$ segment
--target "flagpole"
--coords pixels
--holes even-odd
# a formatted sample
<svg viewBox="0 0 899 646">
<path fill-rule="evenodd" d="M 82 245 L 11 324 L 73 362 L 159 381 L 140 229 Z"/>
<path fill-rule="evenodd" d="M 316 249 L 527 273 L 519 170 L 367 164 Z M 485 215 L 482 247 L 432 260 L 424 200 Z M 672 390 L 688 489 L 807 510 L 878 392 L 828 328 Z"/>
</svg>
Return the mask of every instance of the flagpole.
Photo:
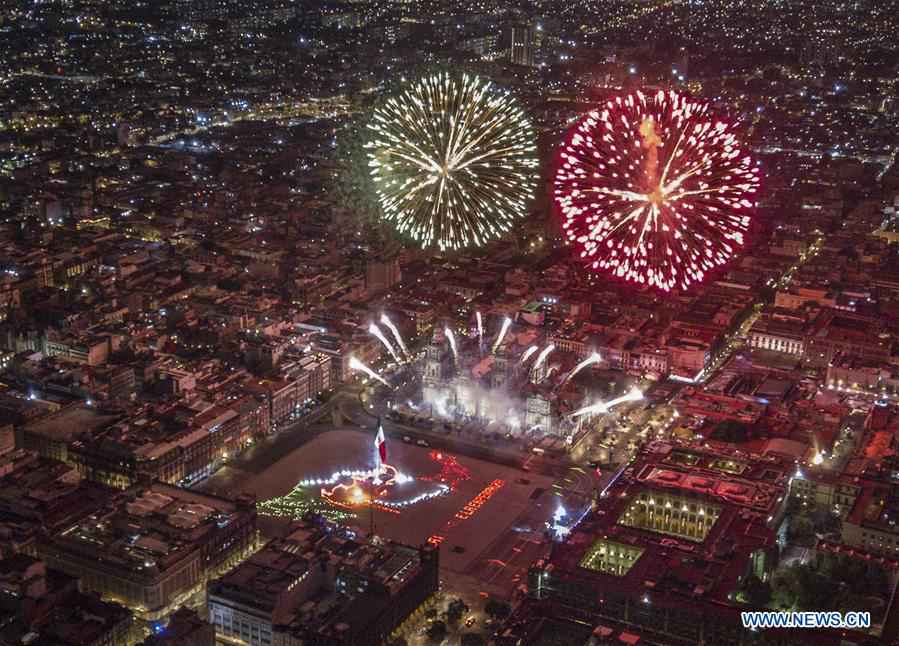
<svg viewBox="0 0 899 646">
<path fill-rule="evenodd" d="M 375 481 L 379 479 L 382 468 L 381 457 L 381 448 L 378 443 L 381 438 L 382 431 L 381 420 L 379 415 L 377 425 L 375 453 L 376 457 L 376 466 L 375 473 L 371 481 L 369 496 L 370 525 L 369 530 L 369 537 L 373 539 L 375 526 L 374 521 L 374 507 Z"/>
<path fill-rule="evenodd" d="M 370 523 L 369 532 L 369 540 L 373 539 L 374 535 L 374 509 L 373 505 L 374 491 L 374 485 L 373 481 L 370 488 L 369 497 Z"/>
</svg>

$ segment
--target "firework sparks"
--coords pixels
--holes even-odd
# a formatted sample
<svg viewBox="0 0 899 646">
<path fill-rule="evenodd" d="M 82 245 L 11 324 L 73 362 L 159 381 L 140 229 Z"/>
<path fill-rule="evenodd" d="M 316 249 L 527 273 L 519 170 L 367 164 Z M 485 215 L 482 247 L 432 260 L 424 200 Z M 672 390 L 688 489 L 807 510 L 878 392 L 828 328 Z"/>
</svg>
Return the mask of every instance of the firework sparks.
<svg viewBox="0 0 899 646">
<path fill-rule="evenodd" d="M 601 360 L 600 354 L 593 352 L 588 358 L 578 363 L 575 367 L 565 378 L 562 383 L 562 386 L 575 376 L 583 369 L 593 364 L 599 363 Z"/>
<path fill-rule="evenodd" d="M 555 348 L 554 344 L 550 344 L 544 348 L 539 355 L 532 368 L 535 372 L 545 361 L 549 355 Z"/>
<path fill-rule="evenodd" d="M 501 329 L 491 351 L 495 353 L 501 344 L 508 330 L 512 323 L 511 319 L 509 317 L 505 317 L 502 324 Z"/>
<path fill-rule="evenodd" d="M 483 325 L 482 316 L 480 312 L 476 310 L 476 315 L 477 327 L 479 339 L 479 343 L 483 344 Z"/>
<path fill-rule="evenodd" d="M 505 234 L 526 212 L 535 190 L 538 164 L 533 126 L 510 94 L 475 76 L 439 72 L 417 80 L 376 109 L 369 125 L 371 140 L 366 144 L 372 176 L 384 217 L 402 234 L 410 236 L 422 246 L 449 250 L 482 245 Z"/>
<path fill-rule="evenodd" d="M 608 403 L 600 401 L 571 413 L 571 417 L 573 418 L 585 415 L 604 414 L 608 412 L 609 408 Z"/>
<path fill-rule="evenodd" d="M 445 327 L 444 332 L 449 342 L 455 361 L 458 361 L 458 355 L 456 343 L 454 333 L 449 327 Z"/>
<path fill-rule="evenodd" d="M 706 278 L 708 272 L 727 263 L 744 243 L 760 179 L 757 166 L 738 140 L 732 124 L 714 116 L 708 104 L 668 91 L 649 95 L 639 92 L 617 97 L 583 117 L 570 132 L 562 148 L 554 184 L 554 200 L 561 214 L 566 238 L 580 249 L 580 256 L 589 266 L 627 281 L 667 291 L 686 288 Z"/>
<path fill-rule="evenodd" d="M 402 351 L 405 356 L 409 356 L 409 353 L 401 335 L 395 325 L 386 313 L 382 313 L 380 320 L 382 324 L 386 326 L 390 330 Z"/>
<path fill-rule="evenodd" d="M 622 403 L 638 401 L 642 400 L 644 396 L 642 392 L 637 388 L 633 388 L 628 393 L 624 395 L 606 402 L 600 401 L 571 413 L 571 418 L 585 415 L 602 414 L 606 413 L 615 406 Z"/>
<path fill-rule="evenodd" d="M 399 362 L 400 358 L 395 350 L 380 328 L 374 323 L 370 323 L 368 330 L 370 334 L 379 339 L 389 352 L 395 361 Z"/>
<path fill-rule="evenodd" d="M 538 350 L 538 345 L 532 345 L 525 350 L 520 359 L 520 363 L 523 364 Z"/>
<path fill-rule="evenodd" d="M 349 363 L 349 366 L 351 370 L 359 371 L 378 381 L 384 385 L 390 387 L 389 383 L 382 377 L 355 357 L 351 355 Z"/>
</svg>

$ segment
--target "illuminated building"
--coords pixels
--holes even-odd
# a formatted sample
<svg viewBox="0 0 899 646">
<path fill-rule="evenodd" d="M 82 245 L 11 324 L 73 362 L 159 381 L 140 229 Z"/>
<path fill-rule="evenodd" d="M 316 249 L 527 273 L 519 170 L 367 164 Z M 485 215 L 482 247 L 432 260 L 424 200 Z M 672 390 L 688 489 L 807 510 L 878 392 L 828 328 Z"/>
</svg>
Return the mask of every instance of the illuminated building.
<svg viewBox="0 0 899 646">
<path fill-rule="evenodd" d="M 15 554 L 0 561 L 0 587 L 3 591 L 2 608 L 5 618 L 0 642 L 7 644 L 77 644 L 81 646 L 128 646 L 134 643 L 133 613 L 120 605 L 103 601 L 94 595 L 82 593 L 77 580 L 59 571 L 48 569 L 44 562 L 24 554 Z"/>
<path fill-rule="evenodd" d="M 365 286 L 367 290 L 374 292 L 386 290 L 391 288 L 401 281 L 401 274 L 399 260 L 395 258 L 393 259 L 378 259 L 370 261 L 366 264 L 365 281 Z"/>
<path fill-rule="evenodd" d="M 777 559 L 784 522 L 790 465 L 775 459 L 738 459 L 727 453 L 653 443 L 613 480 L 596 502 L 596 511 L 588 511 L 581 522 L 568 530 L 546 560 L 539 561 L 530 571 L 524 613 L 532 618 L 550 616 L 597 625 L 627 625 L 651 641 L 669 644 L 724 644 L 751 643 L 740 622 L 741 605 L 732 601 L 743 580 L 751 575 L 767 581 Z"/>
<path fill-rule="evenodd" d="M 293 525 L 286 537 L 276 539 L 224 576 L 208 584 L 209 618 L 221 640 L 259 646 L 278 644 L 285 646 L 374 646 L 380 643 L 438 589 L 438 549 L 429 545 L 419 549 L 384 541 L 357 538 L 354 533 L 340 526 L 301 521 Z"/>
<path fill-rule="evenodd" d="M 892 488 L 897 462 L 891 457 L 881 461 L 882 474 L 870 473 L 863 478 L 847 474 L 837 474 L 825 469 L 808 468 L 797 472 L 791 482 L 790 495 L 803 509 L 823 513 L 834 513 L 842 519 L 838 539 L 830 536 L 827 542 L 842 549 L 858 550 L 865 554 L 891 559 L 894 564 L 899 558 L 899 530 L 895 521 L 899 514 L 899 500 Z"/>
<path fill-rule="evenodd" d="M 790 320 L 780 320 L 761 316 L 753 325 L 749 334 L 749 343 L 750 347 L 773 351 L 802 357 L 804 351 L 804 337 L 802 325 Z"/>
<path fill-rule="evenodd" d="M 619 521 L 622 525 L 647 530 L 700 542 L 704 541 L 721 512 L 720 506 L 711 504 L 691 496 L 684 496 L 658 490 L 643 491 L 633 498 Z"/>
<path fill-rule="evenodd" d="M 121 341 L 121 337 L 111 336 L 101 336 L 97 335 L 67 338 L 47 338 L 45 344 L 45 352 L 49 357 L 58 356 L 69 361 L 95 366 L 106 363 L 109 353 L 117 349 Z"/>
<path fill-rule="evenodd" d="M 532 67 L 534 64 L 534 31 L 532 26 L 527 23 L 521 23 L 511 26 L 510 62 L 516 65 Z"/>
<path fill-rule="evenodd" d="M 187 485 L 193 484 L 212 474 L 228 456 L 238 453 L 249 442 L 249 437 L 241 438 L 241 416 L 235 409 L 216 406 L 200 412 L 189 409 L 171 410 L 171 420 L 184 423 L 176 426 L 174 431 L 166 432 L 160 421 L 138 420 L 112 425 L 103 430 L 71 442 L 68 448 L 69 459 L 86 479 L 124 489 L 147 477 L 168 483 Z"/>
<path fill-rule="evenodd" d="M 825 308 L 812 322 L 806 331 L 805 357 L 811 365 L 825 367 L 839 354 L 858 357 L 869 361 L 887 362 L 890 355 L 889 334 L 885 332 L 884 322 L 878 319 Z"/>
<path fill-rule="evenodd" d="M 525 409 L 525 428 L 541 428 L 543 432 L 550 433 L 554 431 L 558 417 L 558 399 L 554 392 L 529 385 Z"/>
<path fill-rule="evenodd" d="M 580 567 L 594 571 L 606 573 L 616 576 L 625 576 L 633 565 L 640 557 L 643 552 L 642 548 L 603 539 L 599 539 L 593 543 L 580 562 Z"/>
<path fill-rule="evenodd" d="M 105 506 L 88 516 L 38 540 L 37 553 L 48 565 L 80 578 L 84 589 L 97 592 L 130 608 L 144 620 L 157 620 L 165 617 L 198 591 L 208 578 L 237 561 L 253 548 L 257 540 L 255 503 L 242 499 L 233 501 L 162 484 L 154 484 L 146 488 L 137 487 L 118 495 Z"/>
<path fill-rule="evenodd" d="M 450 374 L 452 366 L 452 355 L 443 345 L 443 332 L 435 331 L 430 344 L 426 347 L 424 369 L 422 378 L 423 388 L 423 401 L 434 401 L 440 398 L 443 384 Z"/>
<path fill-rule="evenodd" d="M 570 408 L 572 396 L 579 401 L 583 395 L 573 389 L 573 382 L 567 382 L 573 368 L 571 356 L 561 357 L 561 364 L 556 361 L 555 345 L 543 343 L 528 346 L 518 345 L 517 334 L 510 332 L 502 337 L 503 325 L 492 340 L 495 350 L 490 352 L 490 342 L 481 340 L 474 334 L 459 338 L 457 356 L 446 347 L 450 344 L 442 331 L 435 332 L 430 344 L 426 346 L 422 380 L 422 400 L 424 411 L 431 416 L 464 424 L 478 419 L 482 423 L 504 426 L 513 431 L 524 428 L 545 433 L 562 433 L 574 427 L 562 414 Z M 593 358 L 588 362 L 581 362 L 580 369 L 594 362 Z"/>
</svg>

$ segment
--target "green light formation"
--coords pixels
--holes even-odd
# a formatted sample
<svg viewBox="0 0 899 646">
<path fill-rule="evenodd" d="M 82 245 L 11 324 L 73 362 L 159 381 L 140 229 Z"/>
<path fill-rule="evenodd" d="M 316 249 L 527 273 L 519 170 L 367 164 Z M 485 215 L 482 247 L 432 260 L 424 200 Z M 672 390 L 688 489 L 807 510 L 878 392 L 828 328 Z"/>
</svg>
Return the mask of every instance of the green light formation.
<svg viewBox="0 0 899 646">
<path fill-rule="evenodd" d="M 476 76 L 437 72 L 414 81 L 375 110 L 368 127 L 371 137 L 366 145 L 372 177 L 384 218 L 402 234 L 410 237 L 423 247 L 450 250 L 480 246 L 505 234 L 526 214 L 529 202 L 534 196 L 539 164 L 535 143 L 535 130 L 522 109 L 509 93 Z"/>
<path fill-rule="evenodd" d="M 300 519 L 309 512 L 313 512 L 333 521 L 342 522 L 352 519 L 354 515 L 337 508 L 320 499 L 317 495 L 312 495 L 302 487 L 298 486 L 285 495 L 257 503 L 257 512 L 262 515 L 294 519 Z"/>
</svg>

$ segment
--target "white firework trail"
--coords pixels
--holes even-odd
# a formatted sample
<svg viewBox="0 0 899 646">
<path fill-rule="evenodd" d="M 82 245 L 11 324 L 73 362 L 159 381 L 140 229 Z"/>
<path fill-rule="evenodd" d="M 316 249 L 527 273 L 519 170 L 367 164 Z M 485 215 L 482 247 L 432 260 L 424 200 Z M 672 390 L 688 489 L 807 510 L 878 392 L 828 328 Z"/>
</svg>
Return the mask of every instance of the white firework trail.
<svg viewBox="0 0 899 646">
<path fill-rule="evenodd" d="M 405 356 L 409 356 L 408 350 L 397 328 L 386 313 L 382 313 L 380 320 L 382 324 L 389 328 Z"/>
<path fill-rule="evenodd" d="M 576 417 L 584 415 L 588 415 L 601 413 L 602 414 L 606 413 L 615 406 L 622 403 L 642 400 L 644 396 L 638 388 L 634 388 L 624 395 L 606 402 L 600 401 L 571 413 L 570 417 Z"/>
<path fill-rule="evenodd" d="M 584 368 L 590 365 L 598 363 L 602 360 L 598 353 L 594 352 L 586 359 L 577 364 L 571 372 L 566 376 L 561 385 L 564 385 Z"/>
<path fill-rule="evenodd" d="M 520 359 L 520 363 L 523 364 L 529 359 L 531 355 L 538 350 L 538 345 L 532 345 L 525 350 Z"/>
<path fill-rule="evenodd" d="M 555 348 L 554 344 L 550 344 L 544 348 L 539 355 L 532 368 L 535 371 L 541 366 L 548 356 Z"/>
<path fill-rule="evenodd" d="M 396 361 L 399 362 L 400 358 L 395 350 L 383 333 L 381 329 L 375 323 L 371 323 L 368 329 L 369 333 L 370 333 L 379 339 Z"/>
<path fill-rule="evenodd" d="M 610 408 L 620 403 L 640 401 L 644 398 L 643 393 L 638 388 L 634 387 L 626 394 L 607 402 Z"/>
<path fill-rule="evenodd" d="M 444 332 L 449 342 L 455 360 L 458 361 L 458 355 L 456 343 L 454 334 L 451 329 L 445 326 Z"/>
<path fill-rule="evenodd" d="M 499 334 L 493 346 L 492 351 L 495 353 L 498 348 L 503 340 L 512 322 L 509 317 L 505 317 Z"/>
<path fill-rule="evenodd" d="M 589 406 L 581 408 L 570 415 L 573 418 L 585 415 L 600 414 L 604 414 L 608 412 L 609 408 L 608 403 L 600 401 Z"/>
<path fill-rule="evenodd" d="M 482 316 L 480 312 L 476 310 L 476 315 L 477 325 L 479 340 L 479 344 L 483 344 L 483 325 Z"/>
<path fill-rule="evenodd" d="M 390 384 L 382 377 L 355 357 L 351 355 L 349 365 L 350 369 L 362 372 L 386 386 L 390 388 Z"/>
</svg>

